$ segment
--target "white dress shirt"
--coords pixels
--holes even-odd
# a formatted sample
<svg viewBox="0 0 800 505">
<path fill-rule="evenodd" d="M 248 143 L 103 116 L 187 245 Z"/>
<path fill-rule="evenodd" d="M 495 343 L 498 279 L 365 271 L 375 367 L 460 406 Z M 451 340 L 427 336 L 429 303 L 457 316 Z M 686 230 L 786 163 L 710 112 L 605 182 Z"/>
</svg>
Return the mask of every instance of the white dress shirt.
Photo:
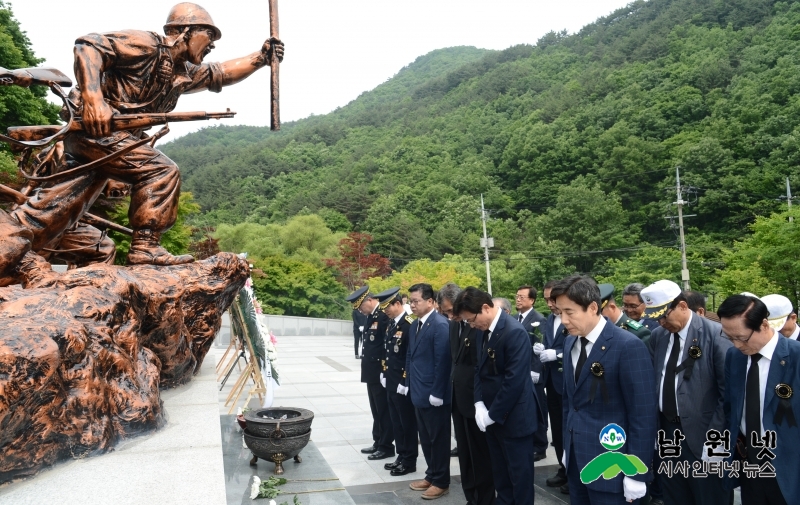
<svg viewBox="0 0 800 505">
<path fill-rule="evenodd" d="M 554 318 L 553 325 L 553 329 L 554 341 L 558 330 L 561 325 L 562 319 L 560 315 L 556 315 Z"/>
<path fill-rule="evenodd" d="M 523 313 L 517 315 L 518 322 L 521 322 L 525 320 L 525 319 L 530 313 L 533 309 L 534 308 L 529 309 Z M 521 320 L 520 318 L 519 316 L 521 316 Z"/>
<path fill-rule="evenodd" d="M 663 413 L 663 407 L 662 403 L 663 397 L 664 378 L 666 373 L 667 362 L 672 350 L 674 340 L 670 332 L 664 363 L 659 381 L 659 410 Z M 688 331 L 694 315 L 690 310 L 690 317 L 685 326 L 678 332 L 679 338 L 679 355 L 677 365 L 681 364 L 683 359 L 685 343 L 688 335 Z M 677 404 L 677 395 L 678 375 L 676 372 L 673 387 L 676 392 L 676 406 Z M 679 408 L 677 408 L 679 417 L 680 413 Z"/>
<path fill-rule="evenodd" d="M 488 342 L 491 338 L 492 334 L 499 320 L 501 315 L 504 312 L 499 307 L 495 307 L 497 308 L 497 312 L 489 328 L 489 335 L 487 340 Z"/>
<path fill-rule="evenodd" d="M 796 324 L 794 332 L 788 338 L 792 339 L 793 340 L 798 340 L 798 336 L 800 336 L 800 324 Z"/>
<path fill-rule="evenodd" d="M 606 324 L 606 318 L 601 316 L 600 320 L 593 330 L 592 329 L 586 337 L 588 342 L 586 345 L 586 354 L 588 359 L 588 357 L 594 344 L 599 337 Z M 577 363 L 580 355 L 581 340 L 580 342 L 580 336 L 573 346 L 571 351 L 571 355 L 573 367 L 573 371 L 577 367 Z"/>
<path fill-rule="evenodd" d="M 763 421 L 764 413 L 765 392 L 769 374 L 772 357 L 778 342 L 778 338 L 782 338 L 782 335 L 775 331 L 773 336 L 758 353 L 762 356 L 757 363 L 759 370 L 760 405 L 761 409 L 761 436 L 765 436 L 765 430 Z M 740 423 L 740 429 L 742 433 L 747 433 L 745 425 L 746 411 L 746 397 L 742 409 L 742 415 Z M 746 374 L 749 370 L 752 362 L 748 356 L 746 370 Z"/>
</svg>

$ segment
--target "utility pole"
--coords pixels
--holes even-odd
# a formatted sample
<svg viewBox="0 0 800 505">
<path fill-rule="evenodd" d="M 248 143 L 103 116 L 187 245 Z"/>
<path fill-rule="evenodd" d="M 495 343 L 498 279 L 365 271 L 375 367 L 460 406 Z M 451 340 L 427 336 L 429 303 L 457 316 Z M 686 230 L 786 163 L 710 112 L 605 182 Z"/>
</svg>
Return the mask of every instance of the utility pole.
<svg viewBox="0 0 800 505">
<path fill-rule="evenodd" d="M 676 203 L 678 210 L 679 228 L 680 234 L 682 265 L 681 277 L 684 290 L 690 290 L 689 276 L 689 272 L 687 264 L 683 219 L 682 208 L 687 202 L 683 201 L 681 189 L 679 167 L 676 167 L 676 183 L 677 199 Z"/>
<path fill-rule="evenodd" d="M 481 240 L 481 246 L 484 248 L 485 256 L 486 273 L 488 293 L 492 295 L 489 255 L 489 248 L 494 246 L 493 238 L 487 237 L 486 220 L 486 213 L 484 207 L 483 195 L 481 193 L 481 216 L 483 231 L 483 237 Z"/>
<path fill-rule="evenodd" d="M 791 203 L 792 199 L 790 185 L 789 177 L 787 175 L 786 180 L 786 186 L 787 196 L 788 210 L 791 211 Z M 791 215 L 789 218 L 789 222 L 793 222 L 793 218 Z"/>
</svg>

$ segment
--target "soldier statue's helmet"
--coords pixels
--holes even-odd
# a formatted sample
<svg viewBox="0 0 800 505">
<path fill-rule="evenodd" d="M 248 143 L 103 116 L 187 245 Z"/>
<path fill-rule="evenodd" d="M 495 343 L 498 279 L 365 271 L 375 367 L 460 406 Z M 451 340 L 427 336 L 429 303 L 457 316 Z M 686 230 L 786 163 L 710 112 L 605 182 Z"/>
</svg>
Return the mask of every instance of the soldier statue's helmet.
<svg viewBox="0 0 800 505">
<path fill-rule="evenodd" d="M 164 26 L 165 33 L 171 27 L 201 26 L 211 29 L 214 33 L 213 41 L 220 40 L 222 35 L 220 30 L 214 23 L 209 13 L 202 6 L 189 2 L 184 2 L 176 5 L 170 10 L 166 23 Z"/>
<path fill-rule="evenodd" d="M 398 295 L 400 290 L 400 286 L 396 287 L 390 288 L 373 296 L 378 300 L 380 309 L 383 310 L 396 300 L 402 301 Z"/>
<path fill-rule="evenodd" d="M 369 295 L 369 286 L 365 285 L 352 293 L 345 298 L 345 301 L 352 303 L 354 309 L 358 309 L 363 302 Z"/>
</svg>

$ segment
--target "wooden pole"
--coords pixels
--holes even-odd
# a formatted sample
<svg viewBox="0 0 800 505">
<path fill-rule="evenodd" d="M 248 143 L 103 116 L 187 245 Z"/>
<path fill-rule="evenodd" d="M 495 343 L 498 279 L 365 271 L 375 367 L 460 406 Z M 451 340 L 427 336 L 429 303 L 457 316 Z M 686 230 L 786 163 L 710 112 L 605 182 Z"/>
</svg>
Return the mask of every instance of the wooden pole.
<svg viewBox="0 0 800 505">
<path fill-rule="evenodd" d="M 271 80 L 270 84 L 271 100 L 271 130 L 276 131 L 280 130 L 279 93 L 279 60 L 275 53 L 273 44 L 272 58 L 270 63 L 271 69 Z M 279 40 L 278 4 L 278 0 L 269 0 L 270 36 L 272 40 Z"/>
</svg>

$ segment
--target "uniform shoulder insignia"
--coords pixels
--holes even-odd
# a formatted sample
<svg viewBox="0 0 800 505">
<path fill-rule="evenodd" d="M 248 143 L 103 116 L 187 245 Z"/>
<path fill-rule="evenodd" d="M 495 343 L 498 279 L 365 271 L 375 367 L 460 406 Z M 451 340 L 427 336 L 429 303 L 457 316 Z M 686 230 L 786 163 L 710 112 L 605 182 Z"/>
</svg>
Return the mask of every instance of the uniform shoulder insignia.
<svg viewBox="0 0 800 505">
<path fill-rule="evenodd" d="M 410 324 L 413 324 L 415 320 L 411 315 L 407 315 L 403 318 Z"/>
<path fill-rule="evenodd" d="M 626 322 L 627 325 L 631 328 L 635 330 L 638 330 L 644 327 L 642 324 L 636 321 L 631 319 Z"/>
</svg>

